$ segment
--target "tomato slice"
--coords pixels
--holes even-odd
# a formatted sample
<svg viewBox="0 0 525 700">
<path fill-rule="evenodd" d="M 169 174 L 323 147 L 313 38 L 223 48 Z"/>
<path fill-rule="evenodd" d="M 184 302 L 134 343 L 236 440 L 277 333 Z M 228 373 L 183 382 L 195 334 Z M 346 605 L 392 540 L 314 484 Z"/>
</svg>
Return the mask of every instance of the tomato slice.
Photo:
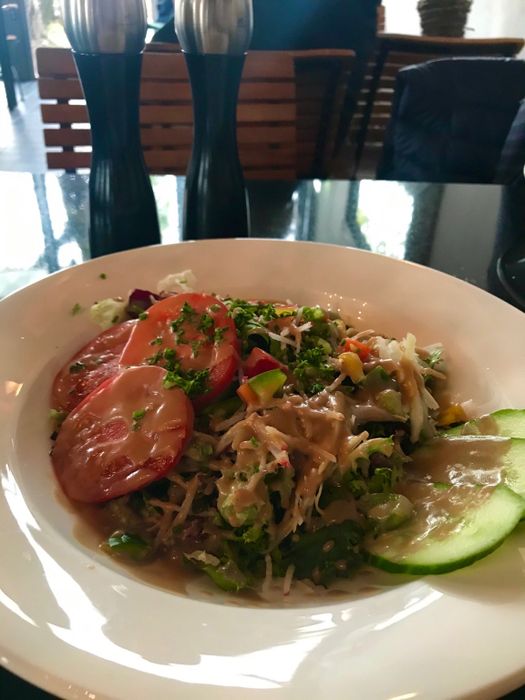
<svg viewBox="0 0 525 700">
<path fill-rule="evenodd" d="M 244 362 L 243 365 L 244 374 L 249 378 L 253 377 L 264 372 L 274 369 L 286 369 L 286 367 L 273 356 L 260 348 L 257 347 L 252 349 L 250 353 Z"/>
<path fill-rule="evenodd" d="M 210 403 L 229 387 L 239 365 L 239 343 L 234 322 L 228 315 L 227 307 L 211 295 L 195 293 L 185 293 L 169 297 L 151 306 L 147 313 L 147 317 L 139 321 L 133 330 L 123 351 L 120 362 L 121 366 L 129 366 L 151 363 L 169 368 L 175 363 L 184 374 L 207 370 L 206 390 L 192 397 L 195 408 L 200 408 Z M 165 352 L 171 353 L 172 359 L 166 360 Z"/>
<path fill-rule="evenodd" d="M 194 412 L 191 403 L 183 391 L 177 388 L 166 390 L 162 384 L 167 372 L 162 368 L 143 366 L 126 369 L 102 384 L 71 412 L 62 425 L 52 452 L 52 461 L 57 478 L 67 496 L 80 502 L 101 502 L 121 496 L 142 488 L 162 477 L 177 464 L 191 436 Z"/>
<path fill-rule="evenodd" d="M 55 409 L 68 412 L 72 410 L 89 394 L 103 382 L 116 374 L 119 370 L 119 358 L 137 321 L 129 321 L 111 327 L 99 335 L 73 356 L 58 373 L 53 383 L 51 404 Z"/>
</svg>

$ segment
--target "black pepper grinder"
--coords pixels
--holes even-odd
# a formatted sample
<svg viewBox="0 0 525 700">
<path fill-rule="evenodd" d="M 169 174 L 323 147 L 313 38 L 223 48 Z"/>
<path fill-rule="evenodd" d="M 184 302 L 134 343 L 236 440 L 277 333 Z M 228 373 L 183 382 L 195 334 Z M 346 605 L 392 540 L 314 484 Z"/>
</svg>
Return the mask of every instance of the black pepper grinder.
<svg viewBox="0 0 525 700">
<path fill-rule="evenodd" d="M 183 239 L 244 237 L 249 235 L 249 207 L 242 167 L 239 160 L 236 127 L 236 113 L 239 87 L 246 54 L 252 36 L 253 24 L 252 0 L 175 0 L 175 29 L 185 57 L 191 81 L 194 117 L 193 147 L 186 180 L 183 228 Z"/>
<path fill-rule="evenodd" d="M 160 234 L 154 194 L 144 160 L 140 138 L 139 113 L 139 101 L 142 60 L 147 24 L 144 0 L 64 0 L 64 25 L 70 42 L 85 96 L 91 124 L 92 144 L 92 159 L 89 183 L 90 203 L 90 244 L 92 257 L 160 242 Z"/>
</svg>

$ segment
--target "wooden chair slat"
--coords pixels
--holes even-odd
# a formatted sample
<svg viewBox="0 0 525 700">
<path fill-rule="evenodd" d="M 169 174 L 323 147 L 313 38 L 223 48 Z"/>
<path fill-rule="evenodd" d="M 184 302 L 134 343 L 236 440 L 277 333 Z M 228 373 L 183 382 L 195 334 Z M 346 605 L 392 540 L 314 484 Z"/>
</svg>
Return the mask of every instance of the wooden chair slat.
<svg viewBox="0 0 525 700">
<path fill-rule="evenodd" d="M 85 124 L 89 124 L 88 114 L 85 105 L 57 104 L 41 104 L 42 121 L 46 124 L 65 124 L 69 125 L 74 123 Z"/>
<path fill-rule="evenodd" d="M 283 144 L 288 145 L 294 141 L 295 133 L 293 126 L 284 126 L 280 127 L 256 125 L 252 127 L 240 127 L 238 131 L 238 142 L 240 146 L 254 144 L 258 146 L 262 143 L 273 145 Z M 191 146 L 193 137 L 193 127 L 169 127 L 165 128 L 155 126 L 141 129 L 141 142 L 145 148 L 158 147 L 166 147 Z M 91 144 L 91 134 L 90 129 L 55 128 L 44 128 L 44 144 L 49 147 L 65 147 L 86 146 Z M 315 142 L 316 130 L 310 129 L 305 136 L 303 129 L 301 140 Z"/>
<path fill-rule="evenodd" d="M 38 86 L 39 88 L 39 95 L 41 99 L 83 99 L 84 97 L 80 83 L 75 75 L 75 79 L 57 79 L 46 77 L 40 77 Z"/>
<path fill-rule="evenodd" d="M 151 102 L 167 104 L 191 104 L 192 96 L 189 82 L 179 82 L 143 81 L 141 88 L 141 103 Z M 288 101 L 293 102 L 295 98 L 295 89 L 293 83 L 273 83 L 265 81 L 263 82 L 243 82 L 240 87 L 239 102 L 264 101 Z M 82 88 L 78 79 L 64 79 L 41 78 L 39 82 L 39 90 L 40 98 L 45 100 L 58 99 L 84 99 Z M 322 86 L 315 86 L 318 100 L 322 98 Z"/>
<path fill-rule="evenodd" d="M 87 129 L 55 128 L 44 128 L 44 142 L 47 147 L 65 147 L 86 146 L 91 145 L 91 131 Z"/>
<path fill-rule="evenodd" d="M 248 169 L 245 171 L 248 179 L 261 180 L 273 180 L 278 179 L 290 181 L 296 179 L 297 175 L 295 169 L 291 168 L 284 168 L 272 167 L 272 168 L 252 170 Z"/>
<path fill-rule="evenodd" d="M 297 52 L 252 52 L 247 55 L 240 88 L 237 118 L 240 157 L 247 177 L 256 177 L 264 170 L 264 176 L 284 177 L 283 173 L 306 177 L 321 174 L 320 168 L 329 168 L 330 149 L 354 58 L 353 53 L 345 50 L 322 50 Z M 185 173 L 194 134 L 190 84 L 183 55 L 171 49 L 160 53 L 149 46 L 143 60 L 140 115 L 142 140 L 147 164 L 151 172 Z M 41 105 L 46 148 L 66 150 L 48 152 L 48 167 L 72 169 L 89 167 L 90 153 L 85 150 L 91 143 L 88 115 L 71 51 L 65 49 L 43 48 L 37 50 L 40 98 L 45 101 Z"/>
<path fill-rule="evenodd" d="M 87 152 L 47 152 L 46 156 L 49 169 L 61 169 L 72 170 L 89 168 L 91 163 L 91 153 Z"/>
<path fill-rule="evenodd" d="M 256 105 L 252 104 L 239 104 L 238 109 L 238 121 L 240 125 L 244 124 L 266 122 L 273 124 L 283 122 L 288 124 L 295 122 L 295 104 L 271 104 L 261 103 Z M 193 125 L 193 113 L 191 105 L 145 105 L 140 106 L 140 124 L 170 124 Z M 83 105 L 59 104 L 41 104 L 43 123 L 71 124 L 76 123 L 82 124 L 89 123 L 87 108 Z"/>
<path fill-rule="evenodd" d="M 68 50 L 46 47 L 40 47 L 36 49 L 36 54 L 38 69 L 38 73 L 40 77 L 51 77 L 55 78 L 62 77 L 68 77 L 78 79 L 77 72 L 72 53 Z"/>
</svg>

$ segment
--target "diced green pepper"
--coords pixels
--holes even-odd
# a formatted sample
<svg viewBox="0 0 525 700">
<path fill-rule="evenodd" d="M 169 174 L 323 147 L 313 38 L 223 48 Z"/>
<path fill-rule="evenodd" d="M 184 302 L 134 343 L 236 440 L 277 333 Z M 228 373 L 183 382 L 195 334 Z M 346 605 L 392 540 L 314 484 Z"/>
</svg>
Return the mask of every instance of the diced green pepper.
<svg viewBox="0 0 525 700">
<path fill-rule="evenodd" d="M 376 399 L 379 406 L 393 415 L 398 416 L 403 415 L 404 413 L 402 405 L 402 398 L 400 393 L 392 389 L 385 389 L 377 395 Z"/>
<path fill-rule="evenodd" d="M 390 376 L 383 367 L 379 365 L 375 367 L 367 374 L 362 382 L 362 386 L 369 391 L 375 392 L 386 388 L 390 380 Z"/>
<path fill-rule="evenodd" d="M 286 375 L 281 369 L 274 369 L 262 373 L 248 380 L 248 384 L 262 402 L 268 402 L 284 385 L 286 381 Z"/>
</svg>

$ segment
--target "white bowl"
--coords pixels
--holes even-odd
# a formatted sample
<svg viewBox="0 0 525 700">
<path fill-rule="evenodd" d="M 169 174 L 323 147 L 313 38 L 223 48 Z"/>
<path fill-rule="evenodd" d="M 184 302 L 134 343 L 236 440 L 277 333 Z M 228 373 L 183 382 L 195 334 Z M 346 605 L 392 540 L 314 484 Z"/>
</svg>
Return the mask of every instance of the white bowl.
<svg viewBox="0 0 525 700">
<path fill-rule="evenodd" d="M 522 313 L 475 287 L 435 271 L 366 252 L 329 245 L 265 240 L 228 240 L 161 246 L 112 255 L 57 273 L 0 302 L 2 341 L 0 348 L 0 626 L 0 661 L 9 669 L 45 689 L 67 698 L 222 698 L 232 700 L 261 697 L 278 700 L 302 697 L 392 699 L 471 697 L 493 698 L 525 682 L 525 587 L 524 570 L 525 534 L 522 527 L 493 555 L 467 569 L 439 577 L 402 580 L 380 592 L 309 600 L 298 606 L 252 607 L 196 590 L 193 598 L 161 589 L 112 562 L 78 534 L 78 519 L 58 493 L 49 459 L 48 395 L 53 375 L 70 355 L 97 332 L 86 314 L 70 315 L 75 302 L 86 308 L 97 299 L 126 293 L 131 287 L 152 288 L 164 275 L 191 267 L 203 291 L 286 299 L 346 311 L 359 326 L 398 336 L 412 330 L 421 344 L 443 341 L 450 361 L 452 396 L 467 403 L 472 416 L 503 407 L 522 407 L 525 403 L 525 321 Z"/>
</svg>

